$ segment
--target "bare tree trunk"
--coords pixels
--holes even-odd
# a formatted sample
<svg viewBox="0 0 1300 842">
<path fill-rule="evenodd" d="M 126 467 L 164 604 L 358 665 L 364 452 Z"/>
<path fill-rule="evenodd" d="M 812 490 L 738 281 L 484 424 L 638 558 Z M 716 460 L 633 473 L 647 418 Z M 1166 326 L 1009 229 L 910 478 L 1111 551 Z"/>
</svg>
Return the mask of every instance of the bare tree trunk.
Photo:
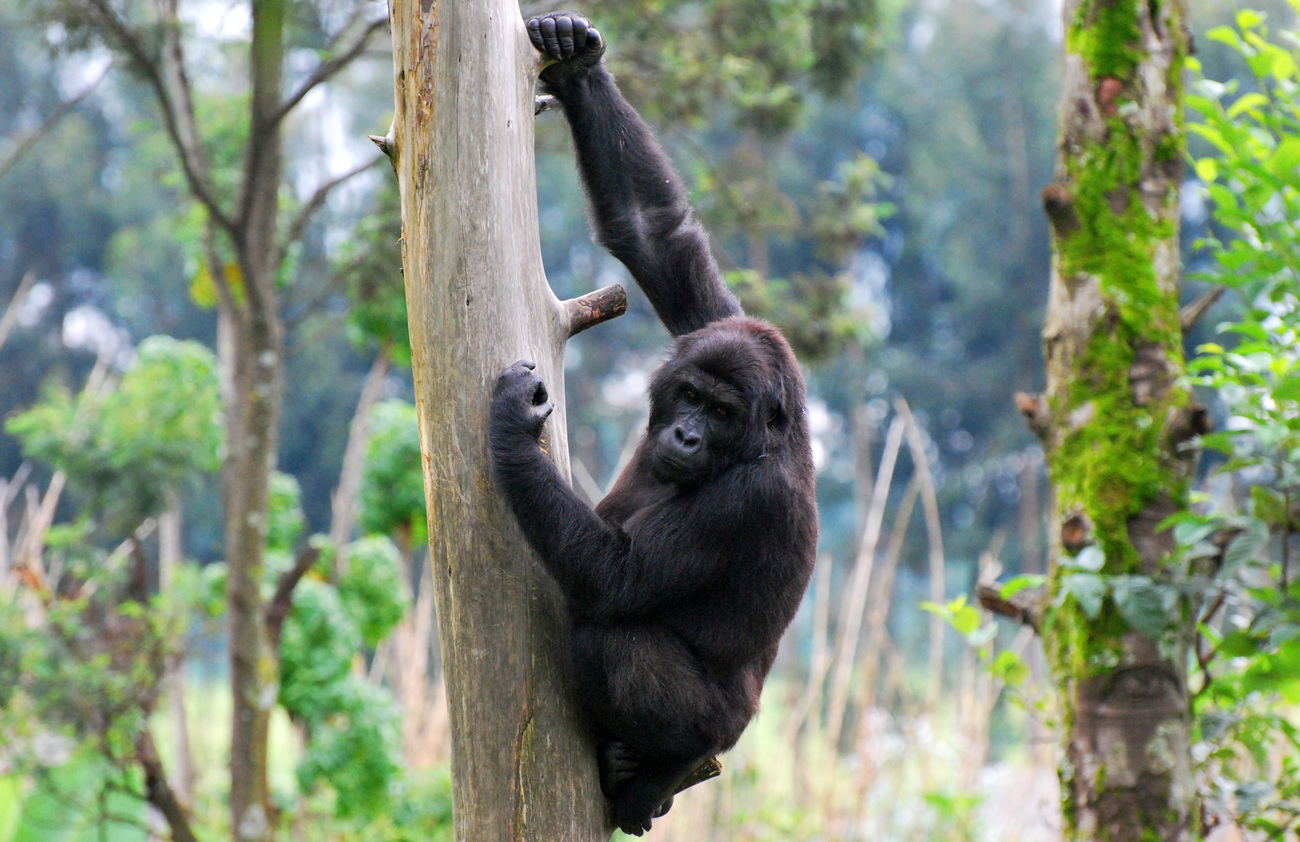
<svg viewBox="0 0 1300 842">
<path fill-rule="evenodd" d="M 195 778 L 185 705 L 184 654 L 182 650 L 168 666 L 167 683 L 176 744 L 176 778 L 173 788 L 179 801 L 186 806 L 193 806 Z M 173 491 L 167 494 L 167 509 L 158 519 L 160 586 L 163 593 L 170 593 L 174 587 L 175 575 L 183 560 L 182 529 L 182 516 L 179 499 Z"/>
<path fill-rule="evenodd" d="M 269 716 L 277 701 L 278 661 L 270 645 L 262 593 L 269 478 L 276 465 L 283 385 L 283 329 L 276 302 L 278 208 L 281 168 L 280 113 L 285 0 L 256 0 L 252 3 L 253 27 L 250 53 L 251 125 L 237 216 L 240 231 L 235 243 L 245 302 L 235 323 L 234 403 L 228 414 L 238 416 L 227 437 L 225 551 L 228 568 L 227 593 L 233 709 L 230 807 L 235 840 L 246 842 L 274 839 L 277 820 L 267 777 Z"/>
<path fill-rule="evenodd" d="M 377 140 L 394 161 L 401 193 L 406 288 L 439 626 L 451 721 L 455 837 L 464 840 L 595 840 L 609 837 L 591 744 L 575 714 L 562 668 L 562 606 L 557 591 L 527 546 L 507 506 L 491 482 L 487 430 L 488 401 L 498 373 L 520 357 L 535 360 L 557 406 L 543 445 L 565 474 L 568 469 L 562 361 L 565 342 L 572 333 L 622 310 L 621 291 L 593 294 L 594 306 L 558 302 L 545 282 L 540 259 L 533 150 L 534 83 L 540 64 L 512 0 L 392 0 L 397 114 L 388 138 Z"/>
<path fill-rule="evenodd" d="M 329 536 L 336 553 L 335 565 L 338 561 L 337 555 L 350 541 L 357 517 L 357 505 L 361 489 L 372 411 L 382 393 L 384 382 L 390 367 L 390 355 L 387 345 L 378 353 L 364 382 L 350 426 L 338 485 L 332 498 L 332 516 Z"/>
<path fill-rule="evenodd" d="M 1160 602 L 1176 592 L 1159 580 L 1174 548 L 1170 532 L 1157 532 L 1156 525 L 1185 505 L 1190 465 L 1177 446 L 1190 435 L 1191 397 L 1176 381 L 1184 369 L 1177 298 L 1179 195 L 1184 150 L 1180 98 L 1188 38 L 1181 0 L 1067 0 L 1063 8 L 1067 47 L 1057 179 L 1043 194 L 1053 228 L 1055 253 L 1044 339 L 1048 387 L 1043 399 L 1022 397 L 1021 407 L 1044 440 L 1051 480 L 1051 594 L 1064 600 L 1048 610 L 1042 628 L 1045 648 L 1062 694 L 1066 746 L 1060 771 L 1066 839 L 1182 842 L 1199 838 L 1185 669 L 1195 610 Z M 1098 578 L 1070 562 L 1090 546 L 1105 558 Z"/>
</svg>

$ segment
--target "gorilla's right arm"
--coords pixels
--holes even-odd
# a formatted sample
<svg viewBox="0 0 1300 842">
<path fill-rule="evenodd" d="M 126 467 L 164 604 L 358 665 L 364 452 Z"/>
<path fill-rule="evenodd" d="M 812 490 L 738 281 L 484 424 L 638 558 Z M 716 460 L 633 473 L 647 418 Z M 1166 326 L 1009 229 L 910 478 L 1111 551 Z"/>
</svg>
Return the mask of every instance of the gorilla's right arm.
<svg viewBox="0 0 1300 842">
<path fill-rule="evenodd" d="M 695 218 L 679 178 L 642 119 L 621 95 L 602 58 L 606 44 L 587 19 L 575 12 L 556 12 L 528 20 L 529 38 L 546 59 L 554 61 L 541 72 L 541 91 L 555 96 L 567 114 L 598 240 L 630 270 L 672 335 L 686 334 L 717 320 L 742 313 L 739 303 L 725 284 L 710 249 L 707 234 Z"/>
</svg>

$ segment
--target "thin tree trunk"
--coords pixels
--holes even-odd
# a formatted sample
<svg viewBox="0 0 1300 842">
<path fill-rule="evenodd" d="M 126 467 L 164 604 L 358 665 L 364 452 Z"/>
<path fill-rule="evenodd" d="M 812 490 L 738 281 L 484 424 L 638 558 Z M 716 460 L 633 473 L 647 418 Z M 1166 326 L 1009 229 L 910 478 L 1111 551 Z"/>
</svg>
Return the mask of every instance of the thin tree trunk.
<svg viewBox="0 0 1300 842">
<path fill-rule="evenodd" d="M 173 788 L 179 801 L 186 806 L 193 806 L 194 774 L 185 704 L 184 653 L 180 651 L 169 665 L 166 680 L 175 736 L 176 752 L 176 778 Z M 179 499 L 173 491 L 167 494 L 167 510 L 158 517 L 160 588 L 164 594 L 170 593 L 175 586 L 175 574 L 183 559 L 182 530 L 182 516 Z"/>
<path fill-rule="evenodd" d="M 1089 545 L 1103 552 L 1105 596 L 1096 612 L 1073 594 L 1048 611 L 1041 630 L 1062 697 L 1066 749 L 1060 772 L 1066 839 L 1181 842 L 1199 838 L 1195 791 L 1191 774 L 1190 723 L 1185 667 L 1195 610 L 1161 608 L 1157 579 L 1174 548 L 1171 534 L 1155 529 L 1167 516 L 1185 506 L 1189 464 L 1177 448 L 1189 428 L 1190 397 L 1176 382 L 1184 367 L 1177 297 L 1179 190 L 1184 152 L 1179 101 L 1188 40 L 1182 0 L 1067 0 L 1063 8 L 1067 47 L 1057 179 L 1043 194 L 1054 235 L 1053 273 L 1044 336 L 1047 376 L 1046 399 L 1022 401 L 1022 409 L 1044 439 L 1051 481 L 1051 596 L 1056 599 L 1081 573 L 1067 562 Z"/>
<path fill-rule="evenodd" d="M 357 517 L 357 504 L 361 489 L 372 411 L 381 394 L 390 366 L 390 354 L 386 345 L 378 354 L 364 382 L 350 427 L 338 484 L 332 499 L 332 515 L 329 533 L 330 540 L 337 554 L 350 541 Z"/>
<path fill-rule="evenodd" d="M 228 568 L 227 596 L 233 705 L 230 806 L 234 838 L 243 842 L 261 842 L 274 838 L 277 821 L 267 778 L 268 727 L 278 684 L 278 661 L 270 643 L 262 594 L 269 477 L 276 465 L 283 385 L 283 328 L 276 306 L 275 283 L 281 158 L 280 121 L 285 0 L 254 0 L 250 56 L 251 126 L 237 215 L 239 232 L 236 247 L 244 303 L 234 321 L 234 395 L 228 410 L 227 458 L 224 472 L 226 497 L 225 551 Z"/>
<path fill-rule="evenodd" d="M 562 357 L 567 336 L 622 309 L 613 293 L 593 310 L 560 303 L 547 287 L 541 267 L 533 154 L 534 81 L 540 65 L 515 3 L 508 0 L 391 0 L 397 97 L 394 128 L 378 142 L 394 161 L 402 196 L 403 255 L 439 627 L 450 712 L 455 837 L 464 840 L 595 840 L 609 837 L 592 746 L 584 735 L 563 675 L 562 604 L 491 481 L 487 432 L 488 400 L 499 372 L 519 358 L 534 359 L 556 405 L 543 445 L 565 474 L 568 470 Z"/>
</svg>

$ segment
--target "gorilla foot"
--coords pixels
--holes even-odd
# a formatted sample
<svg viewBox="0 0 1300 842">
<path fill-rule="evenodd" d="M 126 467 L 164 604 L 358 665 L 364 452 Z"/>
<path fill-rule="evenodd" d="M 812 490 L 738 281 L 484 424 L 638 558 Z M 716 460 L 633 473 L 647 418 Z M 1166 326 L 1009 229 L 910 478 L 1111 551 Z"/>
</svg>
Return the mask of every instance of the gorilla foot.
<svg viewBox="0 0 1300 842">
<path fill-rule="evenodd" d="M 606 797 L 613 799 L 618 796 L 625 785 L 635 777 L 640 768 L 640 754 L 623 743 L 616 741 L 602 744 L 598 752 L 598 765 L 601 788 Z"/>
<path fill-rule="evenodd" d="M 697 760 L 649 760 L 623 745 L 615 743 L 602 749 L 602 756 L 626 764 L 634 764 L 635 770 L 622 779 L 617 794 L 609 797 L 615 824 L 626 834 L 638 836 L 650 829 L 652 820 L 663 816 L 671 809 L 678 786 L 684 775 L 697 765 Z"/>
</svg>

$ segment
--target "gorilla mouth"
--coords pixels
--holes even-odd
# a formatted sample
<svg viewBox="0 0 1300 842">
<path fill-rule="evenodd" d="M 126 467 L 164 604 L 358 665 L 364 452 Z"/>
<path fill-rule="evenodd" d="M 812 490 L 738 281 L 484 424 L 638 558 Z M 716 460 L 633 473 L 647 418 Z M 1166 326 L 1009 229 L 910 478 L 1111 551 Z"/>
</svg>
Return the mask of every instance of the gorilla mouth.
<svg viewBox="0 0 1300 842">
<path fill-rule="evenodd" d="M 675 456 L 661 453 L 655 461 L 654 472 L 660 480 L 675 484 L 680 484 L 695 477 L 698 473 L 697 468 L 690 463 Z"/>
</svg>

